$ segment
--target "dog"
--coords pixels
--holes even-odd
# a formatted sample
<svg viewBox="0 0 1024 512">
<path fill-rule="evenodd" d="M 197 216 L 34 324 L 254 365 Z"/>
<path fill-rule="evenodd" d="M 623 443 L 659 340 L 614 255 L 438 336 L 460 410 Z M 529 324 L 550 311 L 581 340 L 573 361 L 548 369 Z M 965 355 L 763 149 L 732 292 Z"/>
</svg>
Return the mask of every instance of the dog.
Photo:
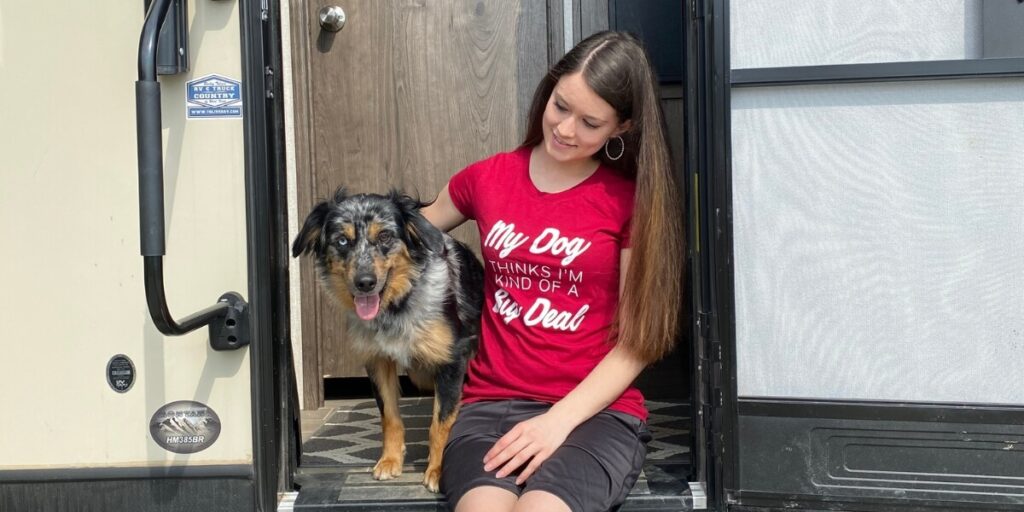
<svg viewBox="0 0 1024 512">
<path fill-rule="evenodd" d="M 388 195 L 366 194 L 350 195 L 340 187 L 331 200 L 320 202 L 310 212 L 292 245 L 292 256 L 312 254 L 320 286 L 344 308 L 348 317 L 348 342 L 365 367 L 372 383 L 381 417 L 383 447 L 381 456 L 372 471 L 376 480 L 388 480 L 402 474 L 405 450 L 403 421 L 399 415 L 399 369 L 404 368 L 417 388 L 434 390 L 434 404 L 429 436 L 429 455 L 423 483 L 431 492 L 438 492 L 443 450 L 459 407 L 466 366 L 477 350 L 483 294 L 483 266 L 469 248 L 431 225 L 419 211 L 426 204 L 393 190 Z"/>
</svg>

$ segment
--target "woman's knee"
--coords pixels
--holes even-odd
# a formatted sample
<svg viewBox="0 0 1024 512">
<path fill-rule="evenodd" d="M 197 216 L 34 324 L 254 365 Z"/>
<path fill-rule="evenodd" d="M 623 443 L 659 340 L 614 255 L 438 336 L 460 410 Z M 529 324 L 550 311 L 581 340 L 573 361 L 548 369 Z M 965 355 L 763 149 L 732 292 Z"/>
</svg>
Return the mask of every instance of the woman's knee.
<svg viewBox="0 0 1024 512">
<path fill-rule="evenodd" d="M 513 511 L 517 512 L 521 511 L 542 512 L 571 512 L 570 506 L 558 496 L 550 492 L 539 490 L 525 492 L 517 501 Z"/>
<path fill-rule="evenodd" d="M 516 505 L 518 497 L 512 492 L 506 489 L 494 486 L 483 485 L 472 489 L 464 494 L 458 501 L 452 508 L 455 512 L 511 512 Z"/>
</svg>

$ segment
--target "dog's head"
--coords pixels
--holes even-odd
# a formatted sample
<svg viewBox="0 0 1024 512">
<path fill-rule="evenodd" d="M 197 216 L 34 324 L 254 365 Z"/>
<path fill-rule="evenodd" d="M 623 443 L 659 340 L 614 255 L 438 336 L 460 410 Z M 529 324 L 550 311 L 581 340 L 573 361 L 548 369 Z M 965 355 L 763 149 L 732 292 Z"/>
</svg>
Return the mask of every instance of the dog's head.
<svg viewBox="0 0 1024 512">
<path fill-rule="evenodd" d="M 344 305 L 353 309 L 362 320 L 372 320 L 379 312 L 407 294 L 418 276 L 423 263 L 430 253 L 441 253 L 444 244 L 442 234 L 421 215 L 420 209 L 424 204 L 415 199 L 392 190 L 389 195 L 365 194 L 348 195 L 344 188 L 339 188 L 332 199 L 316 205 L 306 219 L 292 246 L 293 258 L 305 253 L 312 253 L 321 284 Z"/>
</svg>

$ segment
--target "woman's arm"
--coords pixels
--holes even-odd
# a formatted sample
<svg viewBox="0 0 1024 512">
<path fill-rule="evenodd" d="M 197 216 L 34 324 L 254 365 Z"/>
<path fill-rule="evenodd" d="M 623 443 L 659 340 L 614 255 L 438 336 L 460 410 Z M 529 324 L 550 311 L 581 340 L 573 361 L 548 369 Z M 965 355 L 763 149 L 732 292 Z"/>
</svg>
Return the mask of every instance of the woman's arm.
<svg viewBox="0 0 1024 512">
<path fill-rule="evenodd" d="M 574 428 L 610 405 L 624 392 L 647 365 L 619 346 L 615 346 L 600 362 L 577 387 L 552 407 L 550 411 L 571 423 Z M 620 252 L 620 276 L 619 297 L 622 295 L 631 249 L 625 249 Z"/>
<path fill-rule="evenodd" d="M 467 220 L 465 216 L 457 209 L 453 203 L 446 184 L 433 203 L 420 209 L 422 215 L 432 224 L 439 229 L 446 232 L 453 229 Z"/>
<path fill-rule="evenodd" d="M 577 426 L 606 408 L 623 393 L 647 364 L 624 349 L 616 345 L 584 379 L 567 395 L 551 407 L 548 412 L 518 424 L 497 442 L 484 457 L 485 470 L 490 471 L 503 465 L 496 475 L 499 479 L 509 474 L 529 460 L 529 464 L 517 478 L 517 484 L 524 482 L 565 440 Z M 625 280 L 631 249 L 623 249 L 620 255 L 620 297 Z"/>
</svg>

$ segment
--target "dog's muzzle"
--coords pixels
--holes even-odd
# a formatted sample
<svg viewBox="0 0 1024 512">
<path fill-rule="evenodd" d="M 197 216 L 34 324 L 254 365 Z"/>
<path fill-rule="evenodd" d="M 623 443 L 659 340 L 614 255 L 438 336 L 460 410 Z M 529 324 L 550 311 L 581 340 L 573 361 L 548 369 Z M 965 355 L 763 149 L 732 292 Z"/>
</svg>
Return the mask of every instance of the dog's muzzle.
<svg viewBox="0 0 1024 512">
<path fill-rule="evenodd" d="M 364 272 L 356 275 L 353 282 L 356 291 L 353 295 L 353 300 L 357 316 L 364 320 L 368 321 L 374 319 L 379 312 L 380 306 L 380 292 L 376 290 L 378 283 L 376 275 L 371 272 L 368 273 Z"/>
</svg>

